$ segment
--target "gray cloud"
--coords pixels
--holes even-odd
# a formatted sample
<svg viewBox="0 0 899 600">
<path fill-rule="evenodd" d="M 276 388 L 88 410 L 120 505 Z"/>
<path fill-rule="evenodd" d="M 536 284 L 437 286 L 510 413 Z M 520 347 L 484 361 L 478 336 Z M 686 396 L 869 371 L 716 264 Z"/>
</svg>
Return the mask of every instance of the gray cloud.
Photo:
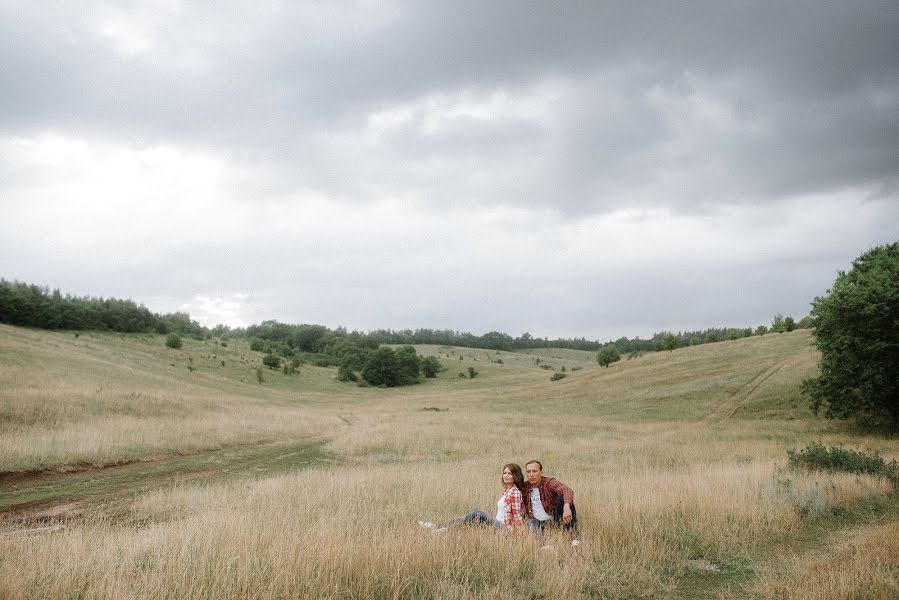
<svg viewBox="0 0 899 600">
<path fill-rule="evenodd" d="M 130 295 L 176 306 L 193 298 L 240 297 L 245 316 L 338 322 L 353 326 L 433 326 L 569 334 L 638 333 L 672 324 L 704 326 L 800 308 L 863 248 L 899 238 L 899 120 L 899 11 L 894 2 L 691 3 L 331 2 L 325 4 L 189 3 L 161 0 L 155 3 L 85 3 L 66 7 L 0 1 L 0 208 L 8 215 L 0 242 L 0 268 L 5 274 L 85 293 Z M 727 260 L 709 265 L 706 255 L 718 253 Z M 745 244 L 766 258 L 745 258 Z M 825 241 L 842 235 L 842 246 Z"/>
</svg>

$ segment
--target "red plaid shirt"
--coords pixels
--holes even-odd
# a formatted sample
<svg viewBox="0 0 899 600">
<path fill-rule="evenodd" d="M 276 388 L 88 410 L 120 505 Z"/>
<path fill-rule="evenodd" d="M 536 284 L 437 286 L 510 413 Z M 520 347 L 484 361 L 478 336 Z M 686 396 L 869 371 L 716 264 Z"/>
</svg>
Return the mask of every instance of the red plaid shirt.
<svg viewBox="0 0 899 600">
<path fill-rule="evenodd" d="M 506 490 L 502 497 L 504 504 L 504 513 L 503 524 L 508 527 L 522 527 L 524 514 L 522 496 L 521 492 L 514 485 Z"/>
<path fill-rule="evenodd" d="M 564 503 L 574 504 L 574 494 L 573 490 L 558 480 L 551 477 L 543 476 L 540 482 L 536 487 L 526 481 L 525 488 L 524 501 L 527 515 L 533 515 L 531 503 L 531 492 L 535 487 L 539 489 L 539 495 L 545 511 L 550 515 L 553 515 L 558 498 L 562 496 Z"/>
</svg>

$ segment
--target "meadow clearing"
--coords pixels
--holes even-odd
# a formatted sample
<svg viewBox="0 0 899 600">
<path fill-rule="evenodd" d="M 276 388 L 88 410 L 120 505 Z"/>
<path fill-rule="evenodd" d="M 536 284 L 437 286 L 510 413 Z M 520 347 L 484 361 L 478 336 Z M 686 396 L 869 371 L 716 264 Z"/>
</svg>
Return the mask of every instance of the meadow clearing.
<svg viewBox="0 0 899 600">
<path fill-rule="evenodd" d="M 365 388 L 335 380 L 335 370 L 304 365 L 296 376 L 264 369 L 265 382 L 255 381 L 261 355 L 241 341 L 187 340 L 179 351 L 165 347 L 162 336 L 37 331 L 0 325 L 0 598 L 893 598 L 899 596 L 899 500 L 887 482 L 870 476 L 790 471 L 785 451 L 819 441 L 899 457 L 899 440 L 861 433 L 848 424 L 813 418 L 799 390 L 800 381 L 816 372 L 817 355 L 805 330 L 647 354 L 602 368 L 593 353 L 554 349 L 513 352 L 419 345 L 420 354 L 438 356 L 446 369 L 434 380 L 394 389 Z M 417 518 L 437 520 L 495 506 L 502 464 L 533 459 L 575 490 L 583 544 L 573 549 L 555 537 L 556 552 L 541 551 L 532 538 L 461 529 L 437 535 L 417 527 Z M 480 373 L 475 379 L 457 377 L 470 366 Z M 549 380 L 564 367 L 566 378 Z"/>
</svg>

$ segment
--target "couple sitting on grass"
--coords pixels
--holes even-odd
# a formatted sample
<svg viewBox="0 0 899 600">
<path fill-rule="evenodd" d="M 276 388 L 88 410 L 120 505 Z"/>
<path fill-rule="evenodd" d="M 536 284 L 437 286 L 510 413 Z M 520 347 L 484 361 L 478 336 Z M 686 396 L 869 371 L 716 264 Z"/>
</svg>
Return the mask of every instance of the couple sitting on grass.
<svg viewBox="0 0 899 600">
<path fill-rule="evenodd" d="M 478 525 L 513 531 L 520 530 L 525 524 L 536 534 L 538 541 L 543 542 L 543 532 L 546 527 L 561 527 L 569 534 L 572 546 L 579 546 L 576 511 L 574 504 L 574 492 L 567 486 L 556 479 L 543 475 L 541 461 L 531 460 L 526 465 L 527 482 L 525 481 L 520 466 L 514 463 L 506 464 L 503 468 L 501 480 L 505 491 L 498 500 L 496 518 L 492 517 L 484 511 L 476 510 L 464 515 L 439 524 L 419 520 L 419 525 L 436 532 L 442 532 L 450 528 L 462 525 Z"/>
</svg>

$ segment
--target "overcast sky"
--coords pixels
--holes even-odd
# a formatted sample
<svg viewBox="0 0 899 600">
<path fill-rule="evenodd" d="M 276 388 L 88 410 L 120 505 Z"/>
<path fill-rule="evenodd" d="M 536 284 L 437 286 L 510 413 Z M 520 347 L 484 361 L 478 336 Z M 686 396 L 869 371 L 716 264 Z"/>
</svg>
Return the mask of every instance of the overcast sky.
<svg viewBox="0 0 899 600">
<path fill-rule="evenodd" d="M 203 324 L 244 325 L 269 319 L 362 329 L 423 327 L 607 339 L 671 330 L 766 324 L 777 311 L 800 318 L 856 256 L 873 245 L 899 241 L 899 4 L 895 1 L 519 2 L 383 1 L 259 2 L 32 2 L 0 1 L 0 276 L 85 295 L 131 298 L 156 311 L 185 310 Z"/>
</svg>

